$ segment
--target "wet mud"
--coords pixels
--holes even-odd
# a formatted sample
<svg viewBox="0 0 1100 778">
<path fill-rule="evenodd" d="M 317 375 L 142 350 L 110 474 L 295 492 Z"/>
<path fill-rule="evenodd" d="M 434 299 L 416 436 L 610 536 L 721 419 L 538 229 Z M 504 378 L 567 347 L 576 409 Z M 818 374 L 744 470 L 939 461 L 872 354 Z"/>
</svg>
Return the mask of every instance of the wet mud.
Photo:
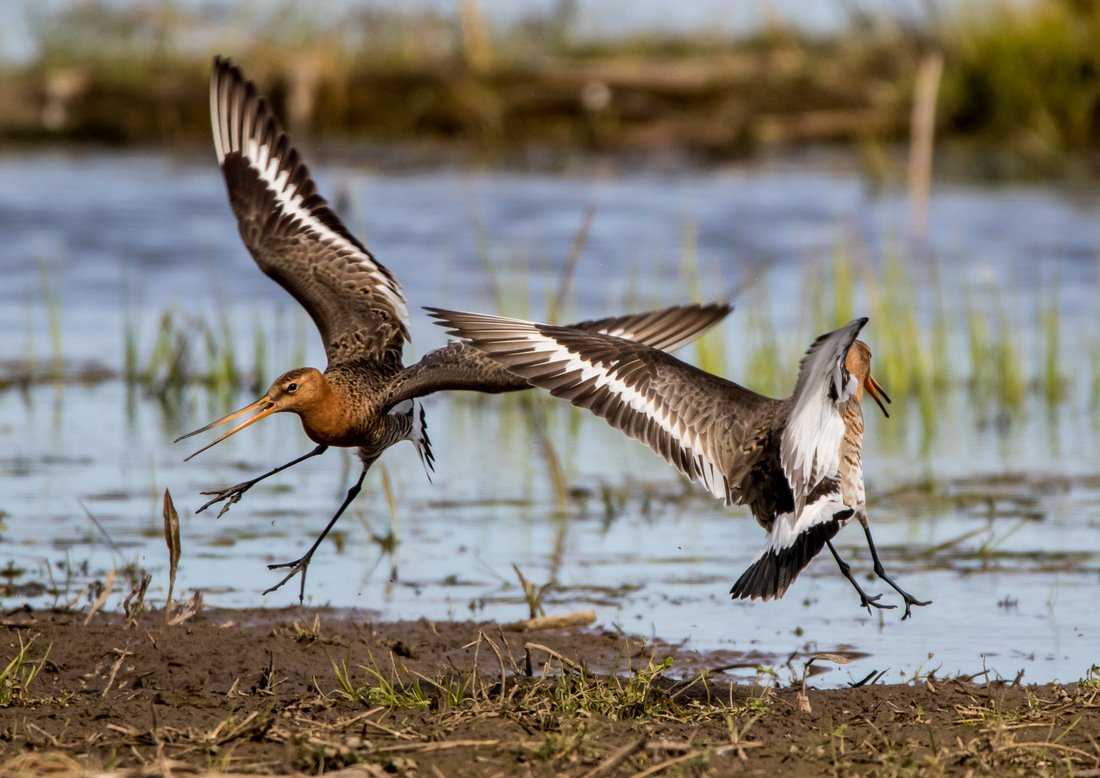
<svg viewBox="0 0 1100 778">
<path fill-rule="evenodd" d="M 128 620 L 124 614 L 71 612 L 16 610 L 0 621 L 4 673 L 0 687 L 0 768 L 3 774 L 166 774 L 183 771 L 288 774 L 350 770 L 359 775 L 531 776 L 785 774 L 1100 774 L 1100 682 L 1089 678 L 1072 685 L 1025 686 L 1006 679 L 922 677 L 907 685 L 866 684 L 856 688 L 818 689 L 808 681 L 761 672 L 761 684 L 730 681 L 723 671 L 742 657 L 697 653 L 601 629 L 577 628 L 525 633 L 505 632 L 496 623 L 411 621 L 379 623 L 363 612 L 295 608 L 284 610 L 206 610 L 175 626 L 165 626 L 161 611 Z"/>
</svg>

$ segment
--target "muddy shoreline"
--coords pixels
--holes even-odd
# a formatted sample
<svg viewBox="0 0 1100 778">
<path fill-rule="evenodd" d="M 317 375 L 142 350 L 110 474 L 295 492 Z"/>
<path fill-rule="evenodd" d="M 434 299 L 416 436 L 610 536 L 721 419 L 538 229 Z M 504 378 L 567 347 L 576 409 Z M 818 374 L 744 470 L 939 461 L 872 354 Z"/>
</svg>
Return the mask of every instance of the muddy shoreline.
<svg viewBox="0 0 1100 778">
<path fill-rule="evenodd" d="M 15 610 L 2 619 L 5 675 L 0 690 L 0 765 L 2 774 L 75 774 L 140 770 L 145 775 L 185 770 L 282 774 L 327 772 L 353 766 L 364 775 L 720 775 L 782 770 L 785 775 L 816 775 L 832 772 L 940 774 L 1100 774 L 1100 683 L 1095 678 L 1068 685 L 1021 686 L 1010 681 L 924 677 L 910 684 L 824 690 L 778 678 L 762 669 L 759 684 L 737 684 L 712 671 L 730 658 L 700 654 L 597 628 L 574 628 L 522 634 L 504 632 L 493 622 L 378 622 L 358 612 L 296 608 L 284 610 L 206 610 L 178 626 L 164 626 L 162 612 L 142 613 L 128 625 L 123 614 L 66 612 Z M 674 666 L 681 681 L 665 677 Z"/>
</svg>

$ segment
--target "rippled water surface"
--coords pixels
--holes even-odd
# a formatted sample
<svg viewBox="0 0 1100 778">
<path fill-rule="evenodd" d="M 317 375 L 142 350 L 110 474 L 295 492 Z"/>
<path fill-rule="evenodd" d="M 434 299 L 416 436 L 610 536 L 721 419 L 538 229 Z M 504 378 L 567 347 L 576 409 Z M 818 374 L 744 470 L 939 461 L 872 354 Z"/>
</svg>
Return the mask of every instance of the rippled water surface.
<svg viewBox="0 0 1100 778">
<path fill-rule="evenodd" d="M 549 613 L 594 608 L 601 624 L 706 649 L 727 649 L 781 664 L 792 651 L 848 649 L 868 655 L 828 676 L 836 684 L 882 669 L 895 681 L 920 668 L 971 673 L 987 668 L 1032 680 L 1076 680 L 1100 657 L 1100 623 L 1094 603 L 1100 579 L 1100 422 L 1087 368 L 1081 368 L 1066 401 L 1050 406 L 1035 395 L 1010 415 L 957 390 L 940 392 L 930 421 L 899 396 L 888 420 L 868 411 L 865 468 L 874 534 L 888 569 L 906 589 L 936 602 L 902 623 L 896 610 L 868 616 L 828 555 L 816 560 L 779 603 L 730 602 L 725 593 L 762 544 L 763 533 L 742 509 L 727 509 L 678 477 L 652 453 L 589 416 L 550 401 L 441 395 L 426 401 L 438 468 L 430 484 L 409 445 L 390 450 L 308 573 L 306 602 L 368 609 L 385 618 L 523 618 L 527 613 L 512 564 L 537 585 L 554 580 L 544 602 Z M 237 359 L 251 366 L 261 341 L 265 383 L 299 357 L 323 367 L 319 340 L 287 295 L 258 271 L 239 241 L 214 162 L 157 155 L 49 155 L 0 158 L 0 365 L 8 375 L 45 372 L 58 355 L 68 376 L 99 365 L 110 375 L 96 381 L 15 383 L 0 392 L 0 564 L 8 563 L 12 590 L 3 605 L 65 603 L 112 568 L 135 562 L 154 573 L 151 598 L 163 600 L 167 576 L 159 495 L 170 488 L 182 515 L 183 554 L 177 586 L 220 606 L 290 605 L 297 601 L 297 582 L 266 596 L 260 593 L 279 578 L 264 565 L 299 556 L 335 509 L 359 468 L 348 452 L 331 450 L 254 490 L 220 519 L 197 510 L 201 491 L 242 480 L 311 449 L 295 417 L 273 417 L 184 464 L 198 443 L 172 439 L 256 398 L 193 387 L 161 397 L 121 380 L 127 327 L 137 331 L 137 353 L 148 360 L 162 312 L 228 326 Z M 649 173 L 552 176 L 442 171 L 390 176 L 333 161 L 313 166 L 352 227 L 403 283 L 414 319 L 410 360 L 446 339 L 417 308 L 426 304 L 496 311 L 496 287 L 507 313 L 539 317 L 558 286 L 558 271 L 587 206 L 596 207 L 591 233 L 577 268 L 568 316 L 583 318 L 682 301 L 694 285 L 682 277 L 685 236 L 692 236 L 705 298 L 737 285 L 743 268 L 767 261 L 762 280 L 743 294 L 718 339 L 732 371 L 747 364 L 747 308 L 765 306 L 784 345 L 805 332 L 805 274 L 854 232 L 874 267 L 905 237 L 908 212 L 900 194 L 872 192 L 845 170 L 784 165 L 677 175 Z M 1068 360 L 1095 361 L 1100 201 L 1093 192 L 957 186 L 935 191 L 931 211 L 929 263 L 952 278 L 993 279 L 1010 294 L 1001 303 L 1030 345 L 1038 317 L 1024 291 L 1038 278 L 1058 301 Z M 862 576 L 871 567 L 859 527 L 848 527 L 837 543 Z M 866 579 L 864 587 L 898 600 L 881 582 Z M 553 467 L 564 473 L 565 495 L 554 490 Z"/>
</svg>

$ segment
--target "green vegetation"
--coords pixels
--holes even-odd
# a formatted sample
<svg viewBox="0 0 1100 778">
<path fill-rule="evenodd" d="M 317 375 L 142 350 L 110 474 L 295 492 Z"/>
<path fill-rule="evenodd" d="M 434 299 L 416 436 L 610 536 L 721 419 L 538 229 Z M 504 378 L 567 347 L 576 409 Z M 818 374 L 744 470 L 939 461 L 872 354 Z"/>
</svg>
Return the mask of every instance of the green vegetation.
<svg viewBox="0 0 1100 778">
<path fill-rule="evenodd" d="M 35 704 L 36 700 L 29 695 L 28 689 L 47 661 L 51 650 L 48 646 L 40 657 L 36 656 L 38 652 L 35 644 L 38 636 L 33 636 L 25 642 L 21 633 L 17 633 L 19 648 L 0 673 L 0 707 Z"/>
<path fill-rule="evenodd" d="M 457 13 L 370 8 L 333 11 L 319 19 L 311 6 L 258 4 L 219 13 L 190 11 L 168 0 L 124 7 L 101 0 L 86 0 L 41 17 L 34 32 L 38 57 L 29 65 L 0 72 L 9 98 L 0 137 L 147 144 L 152 141 L 207 143 L 206 78 L 210 55 L 223 52 L 244 63 L 295 131 L 313 130 L 362 140 L 457 144 L 483 158 L 520 158 L 532 146 L 569 151 L 688 149 L 705 159 L 743 155 L 763 146 L 842 141 L 859 146 L 873 175 L 890 172 L 881 144 L 907 139 L 917 72 L 928 52 L 942 52 L 944 64 L 936 122 L 940 138 L 967 141 L 951 165 L 980 173 L 1070 171 L 1066 155 L 1094 149 L 1100 141 L 1100 14 L 1095 3 L 1065 0 L 971 4 L 916 20 L 888 9 L 866 14 L 855 3 L 849 24 L 825 33 L 808 33 L 773 19 L 762 28 L 738 33 L 652 31 L 617 37 L 593 37 L 580 29 L 575 4 L 559 3 L 543 16 L 528 16 L 505 26 L 482 16 L 477 2 L 458 2 Z M 1000 165 L 990 147 L 1008 161 Z"/>
<path fill-rule="evenodd" d="M 265 317 L 256 311 L 251 336 L 251 360 L 247 348 L 248 336 L 236 330 L 227 308 L 219 308 L 211 315 L 187 313 L 175 306 L 167 306 L 155 319 L 156 325 L 150 328 L 133 309 L 133 303 L 127 303 L 124 311 L 123 354 L 121 376 L 130 386 L 143 388 L 164 402 L 178 404 L 186 386 L 205 386 L 222 406 L 232 405 L 239 393 L 258 394 L 266 389 L 274 367 L 282 370 L 305 363 L 305 334 L 312 325 L 304 313 L 296 310 L 291 316 L 281 307 Z M 269 325 L 260 324 L 266 318 Z"/>
<path fill-rule="evenodd" d="M 943 104 L 952 128 L 997 138 L 1039 163 L 1060 160 L 1065 152 L 1093 148 L 1100 139 L 1100 123 L 1096 122 L 1100 103 L 1100 5 L 1076 0 L 1044 0 L 1032 3 L 997 3 L 971 12 L 941 30 L 950 58 L 943 85 Z"/>
<path fill-rule="evenodd" d="M 330 657 L 334 674 L 339 685 L 339 693 L 346 699 L 360 702 L 366 706 L 382 705 L 389 708 L 405 708 L 428 707 L 431 701 L 420 682 L 422 679 L 413 677 L 409 672 L 399 668 L 394 659 L 393 672 L 397 680 L 392 680 L 375 665 L 372 658 L 372 666 L 359 665 L 358 669 L 366 674 L 361 680 L 355 677 L 355 668 L 351 667 L 351 653 L 349 648 L 347 657 L 339 665 Z M 435 682 L 434 686 L 442 688 L 441 683 Z"/>
<path fill-rule="evenodd" d="M 134 383 L 147 385 L 155 392 L 162 394 L 179 390 L 189 383 L 202 383 L 219 392 L 235 392 L 245 386 L 245 377 L 239 367 L 234 336 L 228 317 L 224 311 L 218 315 L 216 325 L 203 318 L 188 317 L 171 307 L 164 310 L 159 318 L 151 351 L 144 365 L 138 358 L 130 362 L 127 378 Z M 192 358 L 193 345 L 197 339 L 202 343 L 201 357 Z M 135 333 L 127 332 L 126 343 L 132 343 L 137 337 Z M 259 382 L 252 381 L 253 389 Z M 256 334 L 262 338 L 262 331 Z"/>
<path fill-rule="evenodd" d="M 553 585 L 554 581 L 548 581 L 539 587 L 525 577 L 517 565 L 513 561 L 512 566 L 520 583 L 529 612 L 529 618 L 533 619 L 546 614 L 542 602 L 546 593 Z"/>
<path fill-rule="evenodd" d="M 994 142 L 1042 168 L 1100 141 L 1100 6 L 1070 0 L 985 4 L 930 23 L 916 35 L 890 19 L 854 19 L 850 29 L 815 38 L 775 24 L 751 39 L 644 36 L 608 40 L 574 39 L 568 12 L 493 29 L 470 2 L 455 19 L 433 12 L 353 11 L 320 24 L 306 11 L 287 5 L 264 17 L 255 9 L 218 22 L 251 30 L 244 45 L 224 32 L 214 41 L 244 63 L 292 126 L 323 118 L 325 132 L 390 140 L 462 140 L 490 153 L 531 143 L 594 149 L 679 145 L 721 157 L 762 143 L 828 139 L 852 140 L 865 150 L 907 133 L 913 73 L 926 50 L 941 50 L 946 60 L 937 115 L 942 135 Z M 807 260 L 802 276 L 803 318 L 794 330 L 775 319 L 767 275 L 738 299 L 733 324 L 710 333 L 693 348 L 698 365 L 775 396 L 789 391 L 802 350 L 816 335 L 864 311 L 873 319 L 866 336 L 875 355 L 875 372 L 903 408 L 917 408 L 928 436 L 943 393 L 960 388 L 991 414 L 1018 415 L 1035 399 L 1049 408 L 1100 397 L 1100 332 L 1069 332 L 1062 322 L 1057 277 L 1038 284 L 985 277 L 962 261 L 934 265 L 898 241 L 875 266 L 864 257 L 877 255 L 845 232 L 826 260 Z M 65 93 L 67 122 L 51 132 L 58 138 L 182 138 L 207 143 L 205 96 L 207 58 L 184 43 L 210 24 L 165 1 L 133 10 L 89 0 L 38 22 L 38 62 L 0 73 L 0 78 L 38 82 L 47 94 Z M 165 307 L 152 327 L 139 315 L 124 278 L 125 311 L 121 368 L 125 381 L 177 406 L 185 386 L 205 385 L 225 407 L 242 391 L 261 392 L 273 371 L 301 363 L 308 320 L 256 314 L 251 334 L 240 332 L 224 307 L 202 315 Z M 533 258 L 495 242 L 472 205 L 470 213 L 490 306 L 508 315 L 529 316 L 533 307 L 529 277 L 542 274 L 549 317 L 567 321 L 573 309 L 571 279 L 593 215 L 585 213 L 573 244 Z M 25 364 L 0 385 L 107 379 L 63 363 L 61 308 L 42 258 L 40 287 L 51 357 L 48 369 L 35 365 L 35 315 L 28 309 Z M 681 287 L 654 300 L 631 283 L 626 302 L 633 309 L 704 297 L 701 290 L 720 288 L 724 267 L 700 262 L 695 224 L 687 220 L 677 257 L 636 257 L 636 277 L 653 261 L 677 267 Z M 807 115 L 863 116 L 856 130 L 812 130 Z M 592 82 L 608 86 L 612 102 L 597 110 L 572 104 Z M 169 112 L 129 127 L 128 111 Z M 618 93 L 633 95 L 629 113 L 615 103 Z M 544 453 L 553 472 L 557 454 L 547 442 Z M 53 82 L 65 74 L 74 82 L 69 92 Z M 665 115 L 673 102 L 684 126 Z M 1032 327 L 1011 311 L 1034 315 Z M 566 503 L 564 481 L 559 481 L 558 502 Z M 525 394 L 528 411 L 542 401 Z M 273 352 L 290 342 L 292 354 Z"/>
<path fill-rule="evenodd" d="M 807 260 L 802 270 L 800 314 L 796 326 L 782 328 L 771 303 L 774 290 L 764 263 L 747 269 L 733 296 L 738 309 L 728 321 L 682 353 L 701 366 L 766 394 L 781 396 L 792 388 L 800 357 L 813 338 L 863 312 L 872 319 L 863 336 L 872 347 L 874 373 L 895 400 L 894 413 L 918 413 L 929 441 L 945 396 L 964 390 L 979 411 L 1009 419 L 1023 415 L 1032 401 L 1053 410 L 1068 403 L 1094 410 L 1100 390 L 1100 321 L 1094 331 L 1068 331 L 1063 324 L 1058 276 L 1031 282 L 1016 276 L 997 278 L 989 268 L 914 258 L 904 244 L 891 245 L 878 265 L 866 259 L 872 252 L 855 238 L 844 237 L 821 261 Z M 36 370 L 33 348 L 37 340 L 28 315 L 27 355 L 12 375 L 0 377 L 0 387 L 37 381 L 82 382 L 120 377 L 133 387 L 143 388 L 171 409 L 180 406 L 186 386 L 204 386 L 220 408 L 236 404 L 240 393 L 257 394 L 265 389 L 272 372 L 303 363 L 305 336 L 312 325 L 303 313 L 280 308 L 274 315 L 253 314 L 253 332 L 241 333 L 224 307 L 209 314 L 189 314 L 173 306 L 163 309 L 150 329 L 127 301 L 124 319 L 122 364 L 90 376 L 79 368 L 67 373 L 58 304 L 43 272 L 41 294 L 49 331 L 51 360 L 48 369 Z M 496 300 L 508 315 L 530 316 L 531 289 L 539 286 L 560 291 L 548 305 L 567 314 L 575 308 L 566 275 L 576 261 L 568 257 L 556 272 L 551 261 L 542 264 L 542 279 L 532 283 L 529 258 L 505 245 L 493 245 L 474 215 L 489 306 Z M 650 308 L 703 297 L 701 278 L 713 279 L 707 289 L 732 288 L 722 266 L 698 262 L 693 224 L 685 222 L 678 256 L 656 257 L 657 264 L 673 265 L 681 283 L 644 302 Z M 555 403 L 538 393 L 525 393 L 518 399 L 533 430 L 543 436 Z M 552 443 L 545 441 L 542 453 L 555 480 L 555 493 L 560 505 L 568 504 L 568 486 Z"/>
<path fill-rule="evenodd" d="M 464 707 L 475 712 L 487 703 L 497 707 L 503 701 L 530 716 L 540 719 L 595 714 L 618 720 L 662 715 L 722 717 L 730 710 L 711 698 L 704 674 L 675 693 L 658 683 L 659 676 L 673 666 L 672 656 L 656 663 L 652 654 L 644 667 L 628 668 L 625 677 L 615 672 L 608 676 L 593 673 L 550 648 L 536 643 L 527 643 L 525 647 L 528 663 L 526 672 L 513 662 L 511 678 L 505 673 L 497 684 L 487 684 L 477 668 L 472 672 L 449 671 L 434 679 L 406 669 L 396 657 L 408 651 L 407 647 L 397 646 L 392 649 L 390 670 L 379 669 L 372 656 L 370 666 L 351 667 L 351 650 L 340 664 L 329 658 L 338 684 L 337 695 L 346 700 L 359 702 L 368 707 L 381 706 L 391 709 L 429 708 L 439 710 Z M 692 705 L 682 709 L 675 700 L 697 684 L 702 683 L 704 696 L 715 709 Z M 486 658 L 504 663 L 499 646 L 482 634 L 478 641 L 479 649 L 484 642 Z M 532 653 L 548 656 L 536 677 L 531 674 L 530 662 Z M 746 702 L 745 708 L 760 709 L 760 697 L 753 695 Z M 355 669 L 363 671 L 363 677 L 356 677 Z"/>
<path fill-rule="evenodd" d="M 47 317 L 51 349 L 51 369 L 53 381 L 61 381 L 64 372 L 64 368 L 61 345 L 62 341 L 61 308 L 60 302 L 54 292 L 49 279 L 49 269 L 44 258 L 40 256 L 37 261 L 38 266 L 42 301 Z"/>
<path fill-rule="evenodd" d="M 768 295 L 763 286 L 753 289 L 736 317 L 746 315 L 749 350 L 734 365 L 733 378 L 752 387 L 778 394 L 789 392 L 797 375 L 798 357 L 815 336 L 849 321 L 857 313 L 865 313 L 872 320 L 862 335 L 872 348 L 874 373 L 895 400 L 895 413 L 915 406 L 929 432 L 947 393 L 965 390 L 980 408 L 991 408 L 998 414 L 1021 415 L 1033 397 L 1052 409 L 1065 402 L 1085 400 L 1098 384 L 1097 363 L 1074 359 L 1074 353 L 1090 353 L 1098 332 L 1075 332 L 1073 343 L 1066 343 L 1056 278 L 1047 285 L 995 279 L 989 269 L 979 269 L 979 278 L 962 263 L 945 271 L 938 263 L 915 262 L 894 248 L 879 267 L 852 258 L 868 256 L 863 246 L 839 244 L 826 262 L 805 266 L 802 308 L 810 313 L 799 329 L 780 339 L 769 315 Z M 1013 311 L 1035 311 L 1034 328 L 1007 314 L 1008 300 Z"/>
<path fill-rule="evenodd" d="M 918 669 L 908 684 L 882 684 L 878 672 L 842 688 L 815 688 L 805 682 L 809 661 L 844 662 L 840 655 L 816 654 L 809 660 L 760 669 L 753 685 L 728 680 L 729 654 L 706 655 L 594 630 L 554 630 L 521 636 L 489 623 L 417 620 L 391 623 L 323 609 L 296 618 L 279 611 L 206 611 L 182 629 L 165 626 L 160 612 L 141 613 L 127 626 L 121 614 L 100 613 L 88 624 L 66 611 L 9 613 L 10 646 L 0 665 L 37 667 L 29 696 L 0 707 L 0 774 L 120 777 L 149 767 L 247 774 L 327 774 L 357 763 L 363 776 L 485 775 L 580 776 L 727 775 L 757 771 L 776 775 L 1093 775 L 1100 766 L 1100 687 L 1094 667 L 1078 683 L 1029 685 L 988 672 L 948 678 Z M 35 646 L 51 646 L 49 658 L 29 658 L 29 633 Z M 104 724 L 104 710 L 129 713 Z"/>
</svg>

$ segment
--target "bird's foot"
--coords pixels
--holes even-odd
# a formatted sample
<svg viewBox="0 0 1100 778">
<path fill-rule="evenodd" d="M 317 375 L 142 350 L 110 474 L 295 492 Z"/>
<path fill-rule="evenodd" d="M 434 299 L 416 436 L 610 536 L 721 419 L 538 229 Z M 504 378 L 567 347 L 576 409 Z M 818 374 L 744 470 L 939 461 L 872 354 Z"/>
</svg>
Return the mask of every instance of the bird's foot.
<svg viewBox="0 0 1100 778">
<path fill-rule="evenodd" d="M 872 607 L 885 610 L 897 608 L 892 604 L 883 604 L 878 602 L 883 595 L 881 593 L 870 597 L 857 587 L 857 592 L 859 592 L 861 599 L 861 606 L 867 609 L 869 614 L 872 613 Z"/>
<path fill-rule="evenodd" d="M 267 569 L 272 570 L 290 568 L 290 572 L 276 584 L 265 590 L 262 594 L 266 595 L 279 589 L 296 575 L 301 575 L 301 580 L 299 598 L 300 604 L 304 603 L 304 590 L 307 570 L 313 554 L 313 548 L 306 554 L 297 560 L 283 563 L 269 564 Z"/>
<path fill-rule="evenodd" d="M 215 503 L 225 500 L 226 502 L 219 512 L 217 518 L 219 518 L 234 504 L 238 502 L 241 498 L 257 481 L 253 480 L 240 483 L 220 491 L 215 491 L 201 492 L 205 495 L 210 495 L 214 497 L 199 508 L 195 513 L 200 513 Z"/>
<path fill-rule="evenodd" d="M 911 615 L 911 606 L 928 606 L 933 601 L 920 601 L 904 590 L 899 587 L 885 572 L 881 564 L 876 560 L 875 573 L 879 578 L 883 580 L 902 596 L 905 604 L 905 610 L 901 620 L 907 620 Z"/>
<path fill-rule="evenodd" d="M 932 603 L 932 601 L 919 601 L 907 593 L 902 591 L 901 593 L 904 599 L 905 605 L 905 611 L 901 620 L 905 620 L 911 616 L 911 606 L 926 606 Z"/>
</svg>

